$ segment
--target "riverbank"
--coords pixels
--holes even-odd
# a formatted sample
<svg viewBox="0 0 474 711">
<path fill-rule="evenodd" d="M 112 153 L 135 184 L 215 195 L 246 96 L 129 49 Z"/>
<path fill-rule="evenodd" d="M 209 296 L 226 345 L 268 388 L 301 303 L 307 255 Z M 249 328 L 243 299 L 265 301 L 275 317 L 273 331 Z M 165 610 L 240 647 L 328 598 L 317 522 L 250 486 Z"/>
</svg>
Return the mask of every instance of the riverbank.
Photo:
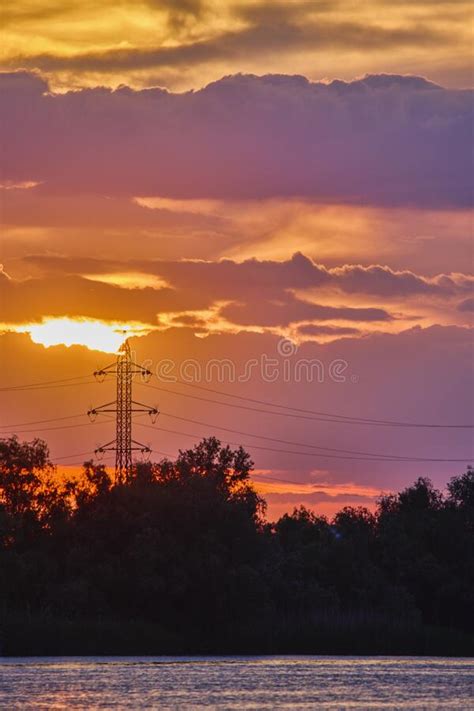
<svg viewBox="0 0 474 711">
<path fill-rule="evenodd" d="M 342 614 L 317 615 L 312 618 L 282 620 L 278 623 L 254 619 L 245 624 L 220 626 L 214 628 L 174 629 L 143 619 L 128 620 L 83 618 L 71 620 L 46 616 L 8 615 L 0 623 L 1 655 L 8 656 L 101 655 L 268 654 L 377 655 L 474 656 L 474 635 L 453 629 L 375 616 L 371 619 L 366 613 Z"/>
</svg>

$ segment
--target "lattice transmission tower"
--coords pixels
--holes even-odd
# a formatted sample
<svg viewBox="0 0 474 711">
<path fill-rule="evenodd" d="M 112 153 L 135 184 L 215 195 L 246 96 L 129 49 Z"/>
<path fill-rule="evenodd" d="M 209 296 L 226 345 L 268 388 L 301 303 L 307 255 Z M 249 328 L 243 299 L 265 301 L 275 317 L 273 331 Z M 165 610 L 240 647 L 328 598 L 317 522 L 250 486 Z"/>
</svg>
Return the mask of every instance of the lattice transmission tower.
<svg viewBox="0 0 474 711">
<path fill-rule="evenodd" d="M 132 439 L 132 414 L 137 412 L 149 414 L 154 423 L 159 413 L 158 409 L 136 401 L 132 399 L 132 380 L 135 375 L 139 375 L 147 381 L 151 376 L 151 372 L 133 361 L 128 340 L 126 340 L 120 349 L 115 362 L 93 373 L 100 382 L 104 380 L 107 375 L 112 374 L 116 376 L 116 400 L 94 408 L 89 409 L 88 414 L 92 420 L 101 413 L 116 413 L 116 435 L 115 439 L 95 449 L 95 454 L 102 454 L 108 451 L 115 451 L 116 455 L 115 464 L 115 483 L 124 483 L 130 479 L 132 472 L 132 452 L 150 453 L 151 451 L 149 447 Z"/>
</svg>

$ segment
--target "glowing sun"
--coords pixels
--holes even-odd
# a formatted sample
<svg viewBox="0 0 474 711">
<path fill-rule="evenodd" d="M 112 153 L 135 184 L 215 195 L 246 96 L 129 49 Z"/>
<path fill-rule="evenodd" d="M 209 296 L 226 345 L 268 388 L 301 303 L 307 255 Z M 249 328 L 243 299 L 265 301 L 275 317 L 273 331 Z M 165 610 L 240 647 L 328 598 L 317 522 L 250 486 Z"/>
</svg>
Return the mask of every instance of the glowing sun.
<svg viewBox="0 0 474 711">
<path fill-rule="evenodd" d="M 89 349 L 109 353 L 117 353 L 120 347 L 128 337 L 145 335 L 151 331 L 152 327 L 136 323 L 107 322 L 90 319 L 75 319 L 63 317 L 61 318 L 46 318 L 40 323 L 27 324 L 15 327 L 15 331 L 29 334 L 33 342 L 47 347 L 62 345 L 69 347 L 75 345 L 81 345 Z"/>
</svg>

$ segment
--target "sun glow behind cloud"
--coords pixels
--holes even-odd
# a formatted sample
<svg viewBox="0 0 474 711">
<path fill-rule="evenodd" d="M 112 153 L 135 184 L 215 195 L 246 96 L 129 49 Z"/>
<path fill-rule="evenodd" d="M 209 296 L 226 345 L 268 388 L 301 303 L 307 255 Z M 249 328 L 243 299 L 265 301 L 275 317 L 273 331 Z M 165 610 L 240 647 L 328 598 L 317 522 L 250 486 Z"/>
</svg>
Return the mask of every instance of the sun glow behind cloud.
<svg viewBox="0 0 474 711">
<path fill-rule="evenodd" d="M 81 345 L 91 350 L 101 351 L 107 353 L 116 353 L 127 337 L 147 335 L 153 328 L 143 324 L 124 322 L 106 322 L 90 319 L 52 318 L 45 317 L 42 322 L 4 327 L 4 331 L 8 330 L 20 333 L 28 333 L 34 343 L 42 345 L 46 348 L 59 345 L 69 347 L 75 345 Z"/>
<path fill-rule="evenodd" d="M 169 287 L 169 284 L 164 280 L 152 274 L 145 274 L 138 272 L 118 272 L 120 273 L 88 274 L 83 274 L 84 278 L 93 281 L 109 284 L 123 288 L 132 289 L 142 289 L 146 288 L 161 289 Z"/>
</svg>

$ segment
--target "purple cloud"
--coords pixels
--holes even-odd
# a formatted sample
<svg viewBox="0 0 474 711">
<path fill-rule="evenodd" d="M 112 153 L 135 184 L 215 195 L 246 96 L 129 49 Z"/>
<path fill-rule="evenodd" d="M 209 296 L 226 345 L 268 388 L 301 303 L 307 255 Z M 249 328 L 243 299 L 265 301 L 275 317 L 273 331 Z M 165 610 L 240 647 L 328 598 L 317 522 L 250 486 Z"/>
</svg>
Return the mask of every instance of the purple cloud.
<svg viewBox="0 0 474 711">
<path fill-rule="evenodd" d="M 34 180 L 44 182 L 44 189 L 56 194 L 63 192 L 90 192 L 109 195 L 156 195 L 187 198 L 260 198 L 274 196 L 306 196 L 314 199 L 385 205 L 440 206 L 468 207 L 471 199 L 472 175 L 469 153 L 472 125 L 471 92 L 444 89 L 417 77 L 379 75 L 352 82 L 312 83 L 301 77 L 231 75 L 200 90 L 177 95 L 158 89 L 135 91 L 124 86 L 114 91 L 105 88 L 87 89 L 59 95 L 47 93 L 47 84 L 38 76 L 23 72 L 0 75 L 3 94 L 4 175 L 8 181 Z"/>
<path fill-rule="evenodd" d="M 282 261 L 250 259 L 240 262 L 228 259 L 216 261 L 192 260 L 127 260 L 126 266 L 122 261 L 91 258 L 70 258 L 45 255 L 32 255 L 25 257 L 25 261 L 46 273 L 81 274 L 98 274 L 120 272 L 126 268 L 159 276 L 178 289 L 198 289 L 201 294 L 204 290 L 217 299 L 241 299 L 250 292 L 257 292 L 258 297 L 266 292 L 268 298 L 275 298 L 288 290 L 330 288 L 349 294 L 364 294 L 386 298 L 425 295 L 443 298 L 470 293 L 474 279 L 469 274 L 441 275 L 425 277 L 408 270 L 396 271 L 382 265 L 349 265 L 328 269 L 301 253 L 295 253 L 290 259 Z"/>
<path fill-rule="evenodd" d="M 468 298 L 461 302 L 458 306 L 458 310 L 462 312 L 474 312 L 474 297 L 472 298 Z"/>
<path fill-rule="evenodd" d="M 288 293 L 279 300 L 266 300 L 262 298 L 248 299 L 240 303 L 234 303 L 222 309 L 221 313 L 225 318 L 234 323 L 247 326 L 254 325 L 270 327 L 275 326 L 285 326 L 295 322 L 314 319 L 319 321 L 342 320 L 372 322 L 389 321 L 393 318 L 385 309 L 377 308 L 370 308 L 336 307 L 312 303 L 297 298 Z"/>
<path fill-rule="evenodd" d="M 359 329 L 351 327 L 345 327 L 329 326 L 317 324 L 306 324 L 298 327 L 298 333 L 305 336 L 339 336 L 356 335 L 360 333 Z"/>
</svg>

